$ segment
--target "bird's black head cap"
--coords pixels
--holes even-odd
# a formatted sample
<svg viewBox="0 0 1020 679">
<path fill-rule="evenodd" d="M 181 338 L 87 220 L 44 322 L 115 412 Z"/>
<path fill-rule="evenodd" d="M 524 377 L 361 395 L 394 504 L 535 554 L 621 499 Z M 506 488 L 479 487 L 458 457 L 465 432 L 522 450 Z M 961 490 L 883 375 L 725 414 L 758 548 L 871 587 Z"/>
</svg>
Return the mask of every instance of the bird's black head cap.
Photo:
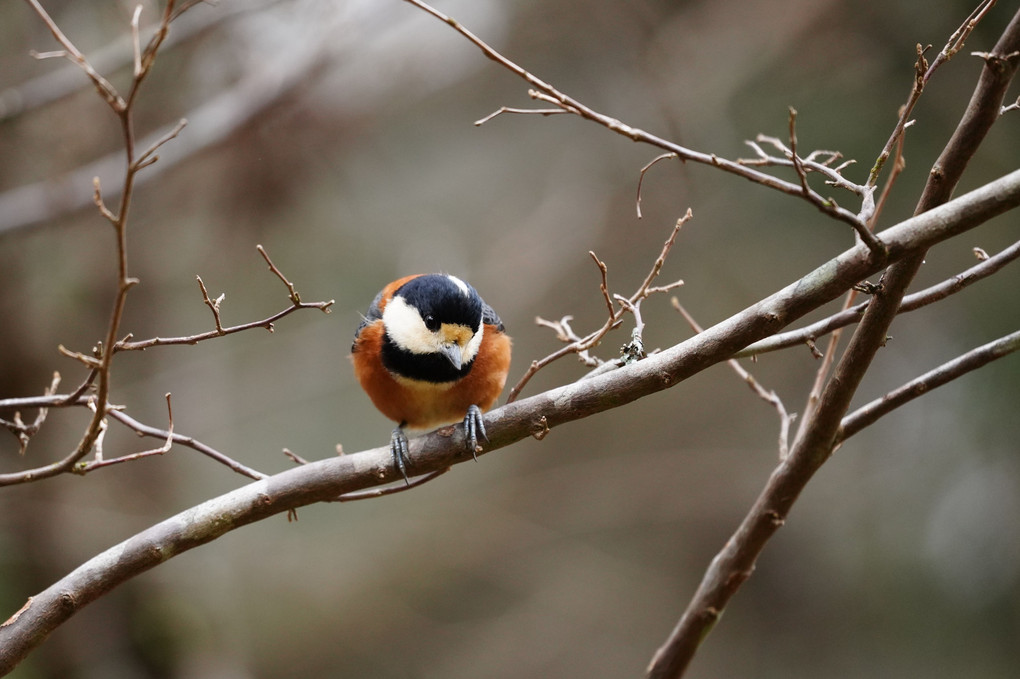
<svg viewBox="0 0 1020 679">
<path fill-rule="evenodd" d="M 457 324 L 466 326 L 476 330 L 481 326 L 484 304 L 477 292 L 468 284 L 457 278 L 442 274 L 428 274 L 413 278 L 396 291 L 395 295 L 401 297 L 411 306 L 418 310 L 429 329 L 435 331 L 443 324 Z"/>
</svg>

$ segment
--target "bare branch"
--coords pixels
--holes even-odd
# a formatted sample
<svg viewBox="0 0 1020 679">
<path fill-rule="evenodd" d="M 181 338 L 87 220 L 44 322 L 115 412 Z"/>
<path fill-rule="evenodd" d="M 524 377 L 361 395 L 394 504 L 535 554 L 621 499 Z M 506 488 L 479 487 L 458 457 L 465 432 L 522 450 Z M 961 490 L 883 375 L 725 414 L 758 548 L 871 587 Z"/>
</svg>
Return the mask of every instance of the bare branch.
<svg viewBox="0 0 1020 679">
<path fill-rule="evenodd" d="M 149 166 L 156 162 L 159 158 L 155 154 L 158 149 L 168 142 L 178 137 L 187 124 L 187 119 L 182 118 L 168 132 L 151 142 L 147 150 L 143 152 L 135 162 L 134 166 L 136 170 L 140 170 Z"/>
<path fill-rule="evenodd" d="M 340 502 L 346 502 L 370 499 L 406 491 L 429 482 L 448 472 L 452 468 L 448 467 L 418 477 L 406 483 L 402 482 L 380 488 L 363 490 L 340 495 L 336 500 Z"/>
<path fill-rule="evenodd" d="M 481 126 L 500 115 L 505 114 L 510 114 L 537 115 L 546 116 L 569 113 L 561 108 L 547 109 L 527 109 L 502 106 L 497 110 L 474 122 L 474 126 Z"/>
<path fill-rule="evenodd" d="M 676 153 L 671 152 L 659 155 L 643 167 L 640 170 L 636 193 L 636 211 L 638 219 L 642 218 L 641 208 L 642 186 L 645 175 L 648 170 L 661 160 L 678 158 Z"/>
<path fill-rule="evenodd" d="M 1020 258 L 1020 240 L 993 256 L 984 255 L 983 261 L 951 278 L 912 294 L 905 296 L 900 306 L 899 313 L 910 312 L 946 298 L 987 277 L 998 271 L 1008 264 Z M 856 323 L 860 318 L 868 304 L 864 303 L 851 307 L 825 319 L 799 329 L 769 337 L 736 353 L 735 358 L 757 355 L 810 342 L 822 337 L 836 329 Z M 984 253 L 980 248 L 974 249 Z"/>
<path fill-rule="evenodd" d="M 802 198 L 806 197 L 800 184 L 783 180 L 740 163 L 722 158 L 716 155 L 692 150 L 626 124 L 615 118 L 599 113 L 555 88 L 504 56 L 475 35 L 456 20 L 420 0 L 404 0 L 449 25 L 483 52 L 485 56 L 520 77 L 533 87 L 529 92 L 529 96 L 596 123 L 633 141 L 645 143 L 658 148 L 684 161 L 691 161 L 711 166 L 781 192 Z M 866 220 L 837 205 L 830 198 L 825 204 L 824 212 L 855 227 Z"/>
<path fill-rule="evenodd" d="M 12 422 L 0 419 L 0 423 L 19 439 L 19 455 L 24 456 L 32 436 L 37 433 L 45 421 L 49 411 L 47 406 L 39 406 L 35 420 L 30 424 L 25 424 L 21 418 L 20 410 L 16 410 Z M 54 372 L 50 385 L 44 389 L 44 399 L 48 399 L 55 394 L 61 380 L 59 372 Z"/>
<path fill-rule="evenodd" d="M 737 529 L 711 563 L 678 623 L 662 646 L 656 652 L 647 671 L 650 678 L 661 679 L 680 677 L 729 601 L 753 572 L 757 558 L 769 540 L 784 523 L 793 505 L 806 485 L 831 454 L 833 441 L 840 421 L 855 391 L 885 336 L 899 303 L 899 296 L 922 262 L 916 254 L 896 263 L 890 269 L 890 279 L 878 300 L 888 300 L 885 304 L 871 304 L 851 342 L 822 393 L 808 427 L 802 427 L 787 458 L 774 470 L 765 487 Z"/>
<path fill-rule="evenodd" d="M 172 438 L 172 442 L 195 450 L 238 473 L 253 479 L 266 478 L 265 474 L 252 469 L 232 459 L 226 455 L 192 437 L 146 425 L 128 415 L 121 406 L 109 406 L 106 415 L 116 420 L 139 435 L 165 440 Z M 83 396 L 91 386 L 95 371 L 90 375 L 76 391 L 68 395 L 49 394 L 44 396 L 8 399 L 0 399 L 0 411 L 27 408 L 80 407 L 95 407 L 95 398 Z M 0 486 L 31 481 L 53 475 L 51 465 L 41 469 L 28 470 L 12 474 L 0 475 Z M 61 470 L 55 473 L 73 471 L 66 459 L 60 463 Z"/>
<path fill-rule="evenodd" d="M 83 475 L 97 469 L 113 465 L 137 460 L 156 455 L 162 455 L 171 449 L 174 438 L 173 430 L 174 428 L 170 394 L 166 393 L 166 397 L 169 423 L 164 444 L 160 447 L 118 457 L 110 459 L 103 459 L 101 452 L 101 445 L 97 443 L 96 459 L 91 462 L 80 462 L 72 469 L 75 473 Z"/>
<path fill-rule="evenodd" d="M 214 317 L 214 321 L 217 333 L 220 336 L 224 334 L 224 330 L 221 323 L 220 314 L 220 306 L 225 297 L 225 293 L 219 295 L 215 301 L 211 300 L 208 293 L 201 276 L 196 275 L 196 279 L 200 288 L 203 298 L 204 303 L 209 307 Z"/>
<path fill-rule="evenodd" d="M 760 398 L 771 405 L 776 410 L 780 420 L 778 443 L 779 461 L 785 460 L 789 453 L 789 429 L 797 414 L 789 414 L 781 399 L 775 391 L 766 389 L 760 382 L 735 359 L 728 359 L 727 362 L 734 371 L 750 388 Z M 697 334 L 705 331 L 693 317 L 679 302 L 674 296 L 671 300 L 672 305 L 684 318 L 687 323 Z"/>
<path fill-rule="evenodd" d="M 88 561 L 36 596 L 16 619 L 9 619 L 0 629 L 0 673 L 10 670 L 57 627 L 91 602 L 122 583 L 176 555 L 209 542 L 237 528 L 288 510 L 397 480 L 388 446 L 356 454 L 333 457 L 290 469 L 208 501 L 153 526 Z M 625 367 L 505 405 L 484 415 L 489 441 L 485 454 L 569 422 L 629 403 L 648 394 L 672 387 L 706 368 L 731 357 L 736 350 L 770 334 L 816 308 L 837 298 L 855 283 L 880 271 L 888 262 L 879 260 L 861 243 L 783 289 L 684 342 Z M 881 232 L 885 250 L 893 260 L 960 234 L 1020 204 L 1020 170 L 943 205 Z M 437 432 L 410 440 L 409 466 L 414 474 L 426 474 L 466 461 L 464 430 L 458 426 L 451 435 Z M 783 518 L 768 514 L 769 521 Z M 792 464 L 792 455 L 781 466 Z"/>
<path fill-rule="evenodd" d="M 626 304 L 618 310 L 614 307 L 607 284 L 607 266 L 592 252 L 588 252 L 599 268 L 601 276 L 600 290 L 608 310 L 608 318 L 602 327 L 582 338 L 577 337 L 567 323 L 573 317 L 567 316 L 557 323 L 537 318 L 536 323 L 555 330 L 559 339 L 571 343 L 540 360 L 533 361 L 526 372 L 509 393 L 507 402 L 513 402 L 534 375 L 547 365 L 569 354 L 576 354 L 587 366 L 602 366 L 605 362 L 590 356 L 587 352 L 598 345 L 608 332 L 620 326 L 624 313 L 632 309 L 651 294 L 668 291 L 683 285 L 683 281 L 677 281 L 666 286 L 652 287 L 652 283 L 657 278 L 683 224 L 694 217 L 689 208 L 684 216 L 679 219 L 648 274 L 635 293 L 628 298 L 623 298 Z"/>
<path fill-rule="evenodd" d="M 295 287 L 272 262 L 264 248 L 258 244 L 257 249 L 272 271 L 287 287 L 291 306 L 264 319 L 225 328 L 221 325 L 220 306 L 226 295 L 222 294 L 214 300 L 210 298 L 201 276 L 196 276 L 203 297 L 203 301 L 210 309 L 214 315 L 215 330 L 186 336 L 170 337 L 157 337 L 144 340 L 132 341 L 126 338 L 117 342 L 114 346 L 114 352 L 124 351 L 141 350 L 156 346 L 183 345 L 192 345 L 199 342 L 256 328 L 263 328 L 273 333 L 275 321 L 302 309 L 317 309 L 325 313 L 330 313 L 334 300 L 315 302 L 300 302 L 300 296 Z"/>
<path fill-rule="evenodd" d="M 248 72 L 235 84 L 188 112 L 190 134 L 181 136 L 177 143 L 162 148 L 159 163 L 145 166 L 149 170 L 136 176 L 134 186 L 154 180 L 163 173 L 202 150 L 223 140 L 252 118 L 308 80 L 308 74 L 327 58 L 326 46 L 335 43 L 336 33 L 325 28 L 321 33 L 285 55 Z M 61 176 L 14 188 L 0 193 L 0 233 L 30 226 L 83 207 L 93 202 L 91 183 L 94 176 L 115 176 L 123 171 L 124 149 L 108 154 Z M 195 13 L 196 22 L 187 15 L 162 44 L 170 44 L 169 36 L 193 35 L 220 21 L 276 3 L 281 0 L 252 0 L 239 9 L 226 5 L 219 7 L 210 20 L 204 20 L 205 13 Z M 67 83 L 62 69 L 57 93 L 31 91 L 29 105 L 36 106 L 73 91 L 73 83 Z M 104 60 L 111 72 L 132 60 L 129 39 Z M 149 149 L 166 134 L 159 132 L 137 140 L 138 148 Z M 174 4 L 173 20 L 184 10 L 196 3 Z M 119 194 L 123 187 L 107 188 L 107 200 Z M 14 109 L 19 112 L 20 94 L 8 94 L 15 102 Z M 4 119 L 5 111 L 0 110 L 0 119 Z"/>
<path fill-rule="evenodd" d="M 883 284 L 869 303 L 860 324 L 822 392 L 814 411 L 806 413 L 789 455 L 772 474 L 766 486 L 736 531 L 713 560 L 679 622 L 652 660 L 648 674 L 653 679 L 670 679 L 681 676 L 697 650 L 733 595 L 751 575 L 758 556 L 785 520 L 802 490 L 833 452 L 842 420 L 857 389 L 878 349 L 885 344 L 888 328 L 898 312 L 905 290 L 923 263 L 927 247 L 916 247 L 890 265 L 884 276 Z M 953 204 L 945 203 L 968 162 L 998 115 L 1003 93 L 1014 73 L 998 70 L 993 74 L 986 64 L 967 111 L 932 170 L 917 208 L 915 219 L 934 215 Z M 1011 53 L 1020 43 L 1020 13 L 1017 13 L 995 47 L 996 54 Z M 888 229 L 883 235 L 883 241 L 889 237 Z"/>
<path fill-rule="evenodd" d="M 246 466 L 206 444 L 199 441 L 190 436 L 183 435 L 167 430 L 163 430 L 143 424 L 131 417 L 121 410 L 110 410 L 109 416 L 140 435 L 160 439 L 171 440 L 175 444 L 184 446 L 192 449 L 227 467 L 237 473 L 255 480 L 266 478 L 267 475 Z"/>
<path fill-rule="evenodd" d="M 879 155 L 869 175 L 867 185 L 872 187 L 877 186 L 878 178 L 894 147 L 900 143 L 906 127 L 910 125 L 909 118 L 928 81 L 939 67 L 945 63 L 961 49 L 965 41 L 977 24 L 995 4 L 996 0 L 983 0 L 952 35 L 934 61 L 929 65 L 924 56 L 925 49 L 918 44 L 916 48 L 917 54 L 914 84 L 907 101 L 901 108 L 898 121 L 893 131 Z"/>
<path fill-rule="evenodd" d="M 62 45 L 64 51 L 39 55 L 38 58 L 42 58 L 59 55 L 65 57 L 79 67 L 88 77 L 104 100 L 119 114 L 124 110 L 126 103 L 108 81 L 96 71 L 85 57 L 65 35 L 37 0 L 26 0 L 40 17 L 56 40 Z"/>
<path fill-rule="evenodd" d="M 1020 350 L 1020 330 L 992 342 L 976 348 L 920 376 L 898 388 L 856 410 L 843 418 L 836 440 L 837 446 L 841 443 L 887 414 L 916 398 L 925 394 L 993 361 Z"/>
<path fill-rule="evenodd" d="M 868 219 L 872 210 L 873 188 L 856 184 L 846 179 L 840 172 L 853 161 L 848 161 L 834 168 L 829 165 L 843 157 L 836 151 L 815 150 L 805 158 L 799 156 L 797 150 L 796 120 L 797 111 L 790 106 L 788 122 L 789 148 L 777 138 L 759 134 L 755 142 L 745 142 L 759 155 L 757 159 L 737 159 L 738 163 L 747 166 L 787 166 L 793 168 L 799 180 L 800 196 L 827 215 L 850 224 L 860 239 L 873 249 L 880 245 L 868 227 Z M 863 207 L 859 216 L 839 207 L 833 198 L 824 198 L 810 187 L 807 174 L 810 170 L 826 177 L 826 184 L 847 190 L 863 199 Z M 781 152 L 781 157 L 771 156 L 758 143 L 769 144 Z"/>
<path fill-rule="evenodd" d="M 842 175 L 842 170 L 857 161 L 848 160 L 834 168 L 830 167 L 832 163 L 842 157 L 838 151 L 813 150 L 807 157 L 798 157 L 794 160 L 794 150 L 796 146 L 796 136 L 791 138 L 792 142 L 789 148 L 776 137 L 759 134 L 754 141 L 744 141 L 756 153 L 757 158 L 751 159 L 741 158 L 736 161 L 744 166 L 767 167 L 774 166 L 795 168 L 799 179 L 809 171 L 818 173 L 824 177 L 826 184 L 843 189 L 851 193 L 863 197 L 868 193 L 867 188 L 851 181 Z M 768 144 L 780 152 L 780 156 L 772 155 L 764 150 L 760 144 Z M 795 109 L 791 114 L 791 118 L 795 117 Z"/>
<path fill-rule="evenodd" d="M 300 296 L 293 285 L 274 264 L 261 244 L 256 246 L 258 251 L 266 262 L 269 268 L 284 284 L 288 289 L 290 299 L 295 306 L 301 304 Z"/>
</svg>

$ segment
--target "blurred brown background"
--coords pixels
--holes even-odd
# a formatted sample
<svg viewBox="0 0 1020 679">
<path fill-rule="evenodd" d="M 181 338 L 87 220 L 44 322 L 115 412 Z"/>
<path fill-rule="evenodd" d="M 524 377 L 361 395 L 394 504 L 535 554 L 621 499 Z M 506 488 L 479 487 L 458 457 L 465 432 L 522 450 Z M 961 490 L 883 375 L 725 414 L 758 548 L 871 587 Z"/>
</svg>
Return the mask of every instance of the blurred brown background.
<svg viewBox="0 0 1020 679">
<path fill-rule="evenodd" d="M 639 169 L 658 153 L 573 117 L 502 116 L 477 129 L 472 123 L 501 106 L 532 106 L 525 86 L 444 25 L 399 0 L 222 2 L 195 7 L 176 25 L 139 102 L 139 134 L 160 133 L 184 116 L 191 122 L 135 193 L 129 237 L 133 289 L 124 327 L 138 338 L 196 333 L 213 327 L 194 275 L 224 299 L 224 323 L 255 321 L 287 306 L 285 292 L 254 250 L 261 242 L 307 300 L 337 299 L 331 316 L 307 311 L 260 330 L 200 344 L 119 356 L 113 398 L 144 422 L 165 427 L 164 393 L 172 391 L 176 428 L 268 474 L 287 468 L 282 447 L 313 459 L 385 444 L 391 427 L 355 385 L 346 357 L 359 314 L 383 284 L 405 273 L 444 270 L 469 279 L 502 316 L 516 342 L 512 379 L 559 345 L 533 318 L 574 314 L 579 331 L 597 326 L 605 312 L 588 249 L 605 259 L 614 291 L 629 294 L 640 283 L 676 219 L 690 206 L 694 212 L 665 268 L 662 282 L 684 278 L 678 297 L 704 326 L 718 321 L 797 278 L 853 243 L 850 230 L 802 203 L 703 167 L 662 162 L 645 176 L 641 221 L 633 210 Z M 236 532 L 135 579 L 72 619 L 13 674 L 19 678 L 446 677 L 638 677 L 776 462 L 777 419 L 723 364 L 672 390 L 482 458 L 412 492 L 366 502 L 305 508 L 296 524 L 279 517 Z M 1015 676 L 1020 663 L 1020 360 L 1004 360 L 909 405 L 848 442 L 814 480 L 693 664 L 689 677 Z M 738 158 L 757 132 L 785 136 L 788 105 L 798 108 L 800 148 L 838 149 L 861 162 L 847 174 L 863 181 L 911 86 L 915 42 L 942 45 L 974 3 L 816 0 L 666 2 L 447 0 L 437 4 L 512 59 L 601 112 L 700 150 Z M 112 231 L 86 202 L 96 172 L 111 195 L 120 178 L 118 129 L 109 110 L 87 86 L 49 104 L 38 98 L 85 79 L 61 60 L 34 61 L 27 53 L 57 48 L 27 3 L 6 2 L 0 13 L 0 396 L 38 395 L 57 369 L 71 389 L 84 373 L 55 347 L 89 350 L 107 323 L 114 279 Z M 162 519 L 245 481 L 186 447 L 167 455 L 93 473 L 0 490 L 0 619 L 80 562 Z M 860 404 L 968 349 L 1018 329 L 1016 265 L 948 301 L 902 318 L 860 392 Z M 963 110 L 982 63 L 968 52 L 990 49 L 1016 6 L 1002 2 L 929 86 L 907 136 L 907 167 L 882 224 L 909 216 L 929 167 Z M 124 88 L 130 2 L 44 3 L 72 39 Z M 937 282 L 973 264 L 973 245 L 994 253 L 1018 238 L 1014 213 L 932 252 L 917 286 Z M 85 413 L 55 411 L 22 460 L 13 436 L 0 436 L 0 463 L 4 472 L 51 461 L 76 445 Z M 816 365 L 806 348 L 764 356 L 751 369 L 799 412 Z M 1016 168 L 1020 138 L 1016 113 L 997 124 L 965 179 L 964 191 Z M 668 346 L 691 334 L 663 296 L 643 305 L 648 346 Z M 584 368 L 569 358 L 536 376 L 527 394 L 578 378 Z M 107 456 L 149 446 L 114 424 L 106 443 Z M 78 170 L 68 184 L 37 195 L 35 187 Z M 601 348 L 607 358 L 627 339 L 623 329 Z M 151 25 L 159 8 L 146 4 L 142 24 Z"/>
</svg>

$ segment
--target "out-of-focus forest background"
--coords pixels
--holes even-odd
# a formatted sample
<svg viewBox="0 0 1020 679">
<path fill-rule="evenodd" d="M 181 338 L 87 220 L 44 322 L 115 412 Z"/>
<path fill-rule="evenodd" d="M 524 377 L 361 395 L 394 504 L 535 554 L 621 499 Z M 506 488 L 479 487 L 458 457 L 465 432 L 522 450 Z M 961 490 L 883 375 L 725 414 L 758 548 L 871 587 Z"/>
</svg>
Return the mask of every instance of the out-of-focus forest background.
<svg viewBox="0 0 1020 679">
<path fill-rule="evenodd" d="M 606 261 L 613 291 L 628 294 L 640 283 L 677 218 L 694 209 L 662 276 L 687 281 L 677 296 L 703 325 L 714 324 L 852 245 L 852 231 L 805 204 L 704 167 L 661 162 L 645 176 L 641 220 L 634 215 L 638 170 L 658 153 L 574 117 L 501 116 L 478 128 L 473 123 L 501 106 L 532 106 L 524 85 L 444 25 L 399 0 L 221 2 L 194 7 L 176 24 L 138 103 L 139 134 L 160 133 L 185 116 L 190 123 L 135 192 L 129 236 L 131 273 L 142 281 L 130 294 L 124 328 L 137 338 L 191 334 L 213 327 L 194 280 L 197 273 L 223 302 L 224 324 L 257 320 L 287 306 L 286 293 L 254 249 L 261 242 L 307 301 L 336 298 L 333 314 L 305 311 L 278 322 L 275 333 L 257 330 L 205 343 L 119 355 L 112 399 L 147 424 L 166 426 L 164 393 L 172 392 L 176 428 L 268 474 L 288 467 L 284 446 L 309 459 L 384 445 L 392 428 L 361 393 L 345 359 L 360 313 L 384 283 L 411 272 L 446 271 L 466 278 L 499 311 L 516 343 L 511 380 L 559 345 L 533 318 L 573 314 L 578 330 L 601 325 L 605 312 L 588 249 Z M 673 389 L 480 459 L 414 491 L 365 502 L 315 506 L 239 530 L 137 578 L 72 618 L 15 672 L 17 678 L 484 677 L 498 679 L 638 676 L 776 463 L 777 417 L 723 364 Z M 691 667 L 691 677 L 1015 676 L 1020 658 L 1020 362 L 1014 356 L 917 400 L 848 442 L 814 480 Z M 941 45 L 972 8 L 972 2 L 782 0 L 771 1 L 444 0 L 437 5 L 534 73 L 593 108 L 691 147 L 729 157 L 752 155 L 743 142 L 761 132 L 785 137 L 788 105 L 797 107 L 800 148 L 837 149 L 861 162 L 847 174 L 861 181 L 887 138 L 913 79 L 914 43 Z M 0 17 L 0 397 L 39 394 L 57 369 L 70 389 L 83 378 L 82 366 L 57 354 L 57 344 L 87 352 L 107 326 L 115 279 L 112 230 L 87 202 L 96 171 L 110 194 L 120 179 L 120 157 L 96 170 L 86 166 L 121 150 L 114 116 L 70 64 L 28 56 L 57 46 L 27 3 L 5 2 Z M 95 473 L 0 489 L 0 619 L 81 562 L 157 521 L 246 481 L 188 448 Z M 936 306 L 899 318 L 857 401 L 861 403 L 973 347 L 1018 329 L 1020 276 L 1014 267 Z M 881 221 L 885 226 L 910 215 L 931 163 L 958 121 L 982 65 L 969 51 L 990 49 L 1016 6 L 1003 2 L 928 86 L 907 136 L 907 168 Z M 130 2 L 45 2 L 66 33 L 117 84 L 128 82 Z M 941 280 L 975 263 L 972 246 L 994 253 L 1017 239 L 1018 217 L 1013 213 L 931 252 L 915 288 Z M 0 435 L 2 472 L 35 466 L 62 456 L 78 442 L 87 412 L 54 411 L 22 460 L 14 436 Z M 799 412 L 817 364 L 805 347 L 746 364 Z M 1020 116 L 999 121 L 965 178 L 962 192 L 1016 168 L 1020 153 Z M 643 304 L 648 346 L 670 346 L 691 333 L 663 295 Z M 570 357 L 537 375 L 526 394 L 574 380 L 585 370 Z M 152 446 L 113 425 L 105 443 L 108 457 Z M 59 90 L 62 75 L 83 86 L 48 104 L 35 97 Z M 604 342 L 605 358 L 628 338 L 624 329 Z M 159 8 L 147 3 L 141 25 L 152 25 Z"/>
</svg>

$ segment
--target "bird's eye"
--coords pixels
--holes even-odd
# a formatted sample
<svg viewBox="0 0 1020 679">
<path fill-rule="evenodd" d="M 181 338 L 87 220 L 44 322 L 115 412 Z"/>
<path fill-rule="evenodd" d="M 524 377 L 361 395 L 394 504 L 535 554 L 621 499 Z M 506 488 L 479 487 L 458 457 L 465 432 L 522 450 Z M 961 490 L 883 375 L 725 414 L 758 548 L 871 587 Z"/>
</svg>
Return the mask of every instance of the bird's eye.
<svg viewBox="0 0 1020 679">
<path fill-rule="evenodd" d="M 424 316 L 423 320 L 428 330 L 435 332 L 440 328 L 441 324 L 435 316 L 429 314 Z"/>
</svg>

